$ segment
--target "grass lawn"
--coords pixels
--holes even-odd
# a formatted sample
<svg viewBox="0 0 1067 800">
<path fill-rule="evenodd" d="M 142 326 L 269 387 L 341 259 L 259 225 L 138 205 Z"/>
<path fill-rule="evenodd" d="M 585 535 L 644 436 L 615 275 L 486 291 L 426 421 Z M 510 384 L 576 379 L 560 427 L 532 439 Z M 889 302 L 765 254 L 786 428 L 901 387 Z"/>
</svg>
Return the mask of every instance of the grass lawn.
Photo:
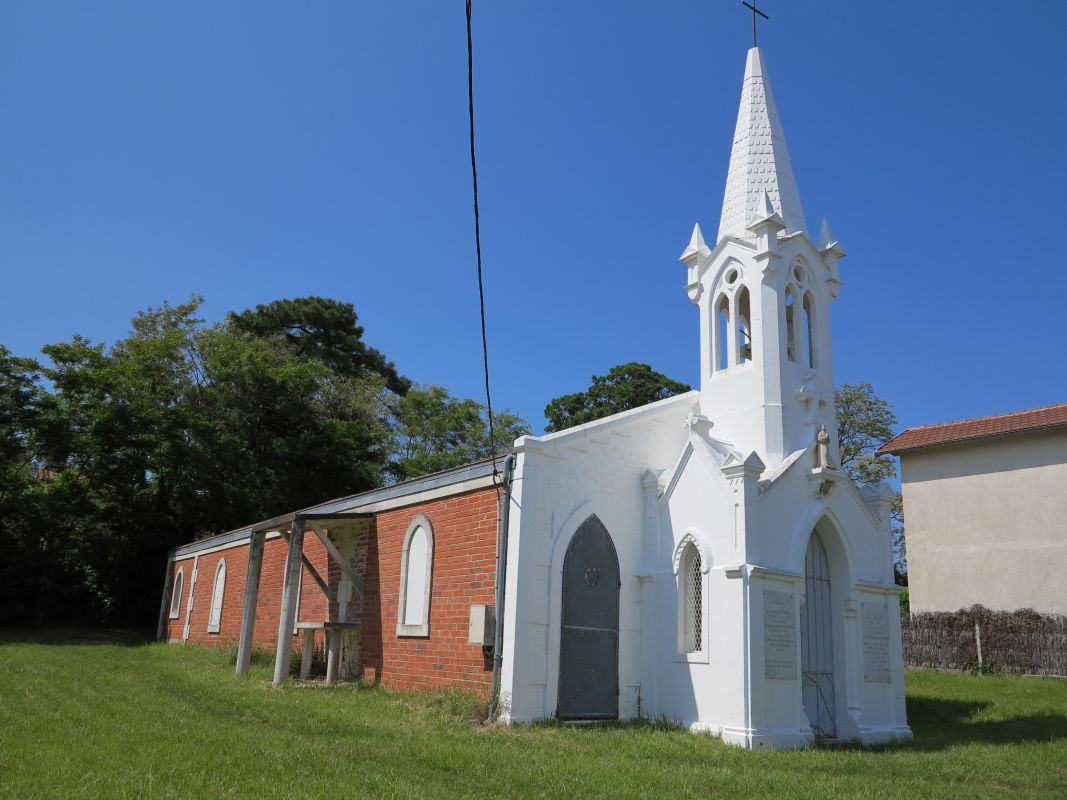
<svg viewBox="0 0 1067 800">
<path fill-rule="evenodd" d="M 741 751 L 704 736 L 643 724 L 602 727 L 572 727 L 549 724 L 509 729 L 480 726 L 481 704 L 459 695 L 411 695 L 362 686 L 271 688 L 267 664 L 258 665 L 244 678 L 235 677 L 228 654 L 190 647 L 140 643 L 120 637 L 29 639 L 9 635 L 0 637 L 0 798 L 233 798 L 650 797 L 885 798 L 1067 797 L 1067 680 L 911 672 L 907 676 L 909 718 L 916 737 L 912 743 L 878 749 L 812 749 L 782 753 Z"/>
</svg>

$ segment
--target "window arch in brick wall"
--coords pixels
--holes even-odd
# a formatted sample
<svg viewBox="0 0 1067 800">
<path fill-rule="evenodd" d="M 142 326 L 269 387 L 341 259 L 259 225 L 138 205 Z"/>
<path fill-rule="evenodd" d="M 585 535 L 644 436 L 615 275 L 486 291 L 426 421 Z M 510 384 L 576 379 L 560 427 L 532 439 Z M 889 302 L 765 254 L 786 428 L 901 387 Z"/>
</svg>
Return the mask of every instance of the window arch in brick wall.
<svg viewBox="0 0 1067 800">
<path fill-rule="evenodd" d="M 207 630 L 211 633 L 219 633 L 220 629 L 226 577 L 226 560 L 222 557 L 217 564 L 215 576 Z"/>
<path fill-rule="evenodd" d="M 184 585 L 184 567 L 180 567 L 177 572 L 174 582 L 169 613 L 170 619 L 176 619 L 180 616 L 181 601 Z"/>
<path fill-rule="evenodd" d="M 425 514 L 419 514 L 412 521 L 405 535 L 401 559 L 401 569 L 398 605 L 397 636 L 429 636 L 429 618 L 434 548 L 434 536 L 431 522 Z"/>
</svg>

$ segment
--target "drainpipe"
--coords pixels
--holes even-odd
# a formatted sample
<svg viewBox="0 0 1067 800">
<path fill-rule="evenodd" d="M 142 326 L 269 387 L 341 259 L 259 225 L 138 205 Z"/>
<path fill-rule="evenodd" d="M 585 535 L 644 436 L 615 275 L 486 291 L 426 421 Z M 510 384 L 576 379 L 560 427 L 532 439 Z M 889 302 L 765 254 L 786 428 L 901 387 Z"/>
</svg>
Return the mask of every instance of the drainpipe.
<svg viewBox="0 0 1067 800">
<path fill-rule="evenodd" d="M 502 504 L 498 518 L 495 613 L 495 629 L 493 651 L 492 683 L 488 721 L 494 721 L 498 711 L 498 698 L 501 680 L 506 568 L 506 561 L 508 541 L 508 529 L 512 484 L 512 477 L 515 458 L 515 454 L 509 454 L 504 461 L 502 484 L 503 491 Z"/>
</svg>

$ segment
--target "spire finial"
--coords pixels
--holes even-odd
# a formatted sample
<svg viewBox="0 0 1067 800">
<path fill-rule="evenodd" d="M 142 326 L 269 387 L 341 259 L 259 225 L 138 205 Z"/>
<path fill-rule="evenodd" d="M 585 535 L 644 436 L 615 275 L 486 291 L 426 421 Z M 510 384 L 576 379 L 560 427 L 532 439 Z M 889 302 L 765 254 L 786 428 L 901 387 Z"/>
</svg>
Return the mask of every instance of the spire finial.
<svg viewBox="0 0 1067 800">
<path fill-rule="evenodd" d="M 748 8 L 752 11 L 753 48 L 757 47 L 757 15 L 769 21 L 769 16 L 757 7 L 758 0 L 754 0 L 750 3 L 745 0 L 742 0 L 742 5 Z"/>
</svg>

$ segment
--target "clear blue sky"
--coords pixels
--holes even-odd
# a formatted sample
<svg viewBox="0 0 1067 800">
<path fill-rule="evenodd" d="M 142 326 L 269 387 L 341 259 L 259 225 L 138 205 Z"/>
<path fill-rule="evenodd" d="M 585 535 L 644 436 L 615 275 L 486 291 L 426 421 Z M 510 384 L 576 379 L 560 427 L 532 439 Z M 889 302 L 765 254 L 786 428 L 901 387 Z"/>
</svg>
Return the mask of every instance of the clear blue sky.
<svg viewBox="0 0 1067 800">
<path fill-rule="evenodd" d="M 123 335 L 137 309 L 203 293 L 208 319 L 279 298 L 316 294 L 353 301 L 371 342 L 412 378 L 480 399 L 482 381 L 467 143 L 464 2 L 46 2 L 0 6 L 0 270 L 3 304 L 0 341 L 22 356 L 77 333 L 109 342 Z M 893 405 L 904 427 L 1067 400 L 1067 261 L 1060 235 L 1067 219 L 1067 47 L 1067 3 L 769 1 L 761 38 L 809 223 L 827 215 L 849 256 L 842 264 L 844 288 L 833 309 L 836 381 L 870 381 Z M 540 430 L 545 402 L 621 362 L 637 359 L 690 384 L 698 381 L 697 311 L 686 298 L 680 255 L 695 220 L 715 235 L 751 24 L 739 0 L 475 2 L 476 93 L 483 232 L 494 404 L 519 411 Z"/>
</svg>

